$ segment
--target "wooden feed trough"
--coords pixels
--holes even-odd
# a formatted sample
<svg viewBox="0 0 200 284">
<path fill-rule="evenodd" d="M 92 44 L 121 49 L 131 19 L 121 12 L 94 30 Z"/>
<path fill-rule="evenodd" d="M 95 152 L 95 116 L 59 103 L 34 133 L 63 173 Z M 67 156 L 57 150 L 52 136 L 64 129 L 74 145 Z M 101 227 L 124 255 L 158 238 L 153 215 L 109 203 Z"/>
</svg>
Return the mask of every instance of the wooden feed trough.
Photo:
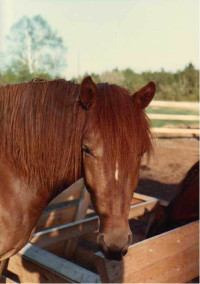
<svg viewBox="0 0 200 284">
<path fill-rule="evenodd" d="M 146 231 L 148 229 L 149 221 L 153 214 L 162 215 L 163 206 L 167 205 L 166 203 L 147 196 L 135 193 L 133 197 L 129 218 L 131 227 L 134 234 L 133 243 L 129 248 L 128 254 L 124 258 L 122 262 L 108 260 L 100 253 L 96 242 L 97 238 L 98 218 L 92 209 L 87 209 L 89 202 L 88 195 L 84 189 L 82 181 L 80 180 L 69 189 L 69 192 L 64 192 L 52 202 L 52 204 L 45 210 L 38 223 L 35 233 L 32 238 L 19 253 L 9 259 L 7 266 L 3 273 L 3 277 L 6 283 L 11 283 L 15 282 L 20 283 L 70 283 L 74 282 L 83 283 L 110 282 L 155 283 L 182 283 L 187 282 L 195 278 L 199 275 L 198 235 L 199 231 L 198 222 L 196 221 L 155 237 L 144 240 Z M 87 213 L 86 219 L 79 220 Z M 82 201 L 77 203 L 77 198 Z M 71 222 L 70 218 L 77 221 Z M 69 198 L 69 194 L 74 196 Z"/>
</svg>

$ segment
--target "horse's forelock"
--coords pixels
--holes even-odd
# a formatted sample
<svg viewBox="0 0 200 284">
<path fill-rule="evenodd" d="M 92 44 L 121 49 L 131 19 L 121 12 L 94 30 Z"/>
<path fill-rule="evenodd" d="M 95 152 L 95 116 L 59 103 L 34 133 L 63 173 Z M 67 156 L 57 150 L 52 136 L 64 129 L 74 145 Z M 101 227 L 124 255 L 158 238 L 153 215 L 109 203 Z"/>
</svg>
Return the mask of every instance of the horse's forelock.
<svg viewBox="0 0 200 284">
<path fill-rule="evenodd" d="M 104 141 L 104 155 L 107 160 L 117 160 L 121 165 L 125 172 L 130 166 L 134 166 L 133 163 L 138 164 L 138 155 L 143 154 L 144 150 L 149 157 L 152 149 L 151 139 L 150 124 L 145 112 L 137 106 L 133 101 L 130 93 L 123 88 L 115 85 L 103 84 L 98 84 L 99 91 L 99 95 L 95 105 L 92 111 L 94 115 L 94 119 L 91 119 L 91 127 L 97 127 L 100 131 Z"/>
</svg>

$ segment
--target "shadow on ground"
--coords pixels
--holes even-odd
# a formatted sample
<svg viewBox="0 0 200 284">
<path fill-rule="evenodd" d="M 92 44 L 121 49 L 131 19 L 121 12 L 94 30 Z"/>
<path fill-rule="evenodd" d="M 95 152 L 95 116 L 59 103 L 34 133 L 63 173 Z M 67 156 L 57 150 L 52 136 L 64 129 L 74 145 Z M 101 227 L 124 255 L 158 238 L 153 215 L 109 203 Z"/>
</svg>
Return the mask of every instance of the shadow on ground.
<svg viewBox="0 0 200 284">
<path fill-rule="evenodd" d="M 178 185 L 176 184 L 171 183 L 171 184 L 162 183 L 158 181 L 144 178 L 139 180 L 138 186 L 136 190 L 136 192 L 154 197 L 160 199 L 168 201 L 175 197 Z"/>
</svg>

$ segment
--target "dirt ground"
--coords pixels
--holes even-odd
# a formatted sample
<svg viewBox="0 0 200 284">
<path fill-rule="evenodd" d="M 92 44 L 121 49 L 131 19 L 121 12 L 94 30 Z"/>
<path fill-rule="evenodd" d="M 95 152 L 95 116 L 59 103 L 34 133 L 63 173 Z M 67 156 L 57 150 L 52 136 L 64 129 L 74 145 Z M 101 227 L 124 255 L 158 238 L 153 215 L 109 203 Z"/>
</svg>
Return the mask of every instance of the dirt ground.
<svg viewBox="0 0 200 284">
<path fill-rule="evenodd" d="M 154 156 L 147 165 L 145 159 L 142 160 L 140 172 L 140 178 L 138 186 L 136 192 L 142 193 L 151 196 L 159 198 L 163 200 L 171 200 L 175 196 L 176 192 L 177 186 L 184 177 L 186 173 L 190 168 L 199 158 L 199 141 L 194 138 L 172 138 L 168 139 L 156 139 L 154 145 Z"/>
</svg>

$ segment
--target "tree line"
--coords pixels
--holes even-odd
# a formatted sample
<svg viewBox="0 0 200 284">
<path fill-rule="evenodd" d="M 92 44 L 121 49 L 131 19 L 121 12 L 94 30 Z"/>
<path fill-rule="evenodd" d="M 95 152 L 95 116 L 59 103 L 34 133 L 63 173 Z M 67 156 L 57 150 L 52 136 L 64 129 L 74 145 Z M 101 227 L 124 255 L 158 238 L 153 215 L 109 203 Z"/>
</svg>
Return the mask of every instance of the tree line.
<svg viewBox="0 0 200 284">
<path fill-rule="evenodd" d="M 86 73 L 82 76 L 72 78 L 72 82 L 73 81 L 80 83 L 85 76 L 90 75 L 96 83 L 107 82 L 112 84 L 116 84 L 122 86 L 126 88 L 133 93 L 135 92 L 149 81 L 154 80 L 157 86 L 156 97 L 157 100 L 186 101 L 198 101 L 199 97 L 199 71 L 190 63 L 182 70 L 173 73 L 165 71 L 164 70 L 155 72 L 149 71 L 138 73 L 129 68 L 124 70 L 115 69 L 111 71 L 107 71 L 100 74 L 93 73 L 91 74 Z M 8 68 L 5 72 L 0 72 L 0 85 L 19 83 L 25 81 L 29 81 L 34 78 L 38 78 L 53 79 L 58 78 L 63 76 L 58 74 L 55 76 L 47 72 L 31 72 L 26 66 L 22 67 L 17 70 L 17 72 L 12 70 L 12 68 Z"/>
<path fill-rule="evenodd" d="M 176 72 L 168 72 L 163 69 L 160 71 L 152 72 L 154 71 L 147 71 L 138 73 L 133 70 L 129 68 L 122 70 L 115 69 L 111 71 L 104 72 L 100 74 L 90 74 L 93 78 L 96 83 L 106 82 L 116 84 L 122 86 L 126 88 L 133 93 L 143 86 L 148 82 L 152 80 L 157 84 L 156 99 L 159 100 L 184 101 L 198 101 L 199 97 L 199 70 L 194 67 L 192 63 L 189 63 L 184 69 Z M 87 75 L 87 73 L 83 76 L 78 78 L 74 77 L 74 81 L 81 82 L 82 78 Z"/>
<path fill-rule="evenodd" d="M 66 67 L 66 61 L 62 54 L 66 54 L 67 49 L 62 39 L 39 14 L 31 19 L 25 16 L 13 25 L 7 38 L 7 52 L 4 54 L 0 54 L 0 85 L 13 84 L 28 81 L 34 78 L 54 79 L 62 77 L 63 68 Z M 199 94 L 199 70 L 195 68 L 193 64 L 189 63 L 183 70 L 179 70 L 175 72 L 170 72 L 163 69 L 155 72 L 149 71 L 138 73 L 129 68 L 122 70 L 115 69 L 111 71 L 107 71 L 100 74 L 93 73 L 91 74 L 86 74 L 72 78 L 73 81 L 80 83 L 85 76 L 90 75 L 96 83 L 106 82 L 119 85 L 128 89 L 131 93 L 135 92 L 149 81 L 154 80 L 157 86 L 156 99 L 159 100 L 186 101 L 197 101 Z"/>
</svg>

